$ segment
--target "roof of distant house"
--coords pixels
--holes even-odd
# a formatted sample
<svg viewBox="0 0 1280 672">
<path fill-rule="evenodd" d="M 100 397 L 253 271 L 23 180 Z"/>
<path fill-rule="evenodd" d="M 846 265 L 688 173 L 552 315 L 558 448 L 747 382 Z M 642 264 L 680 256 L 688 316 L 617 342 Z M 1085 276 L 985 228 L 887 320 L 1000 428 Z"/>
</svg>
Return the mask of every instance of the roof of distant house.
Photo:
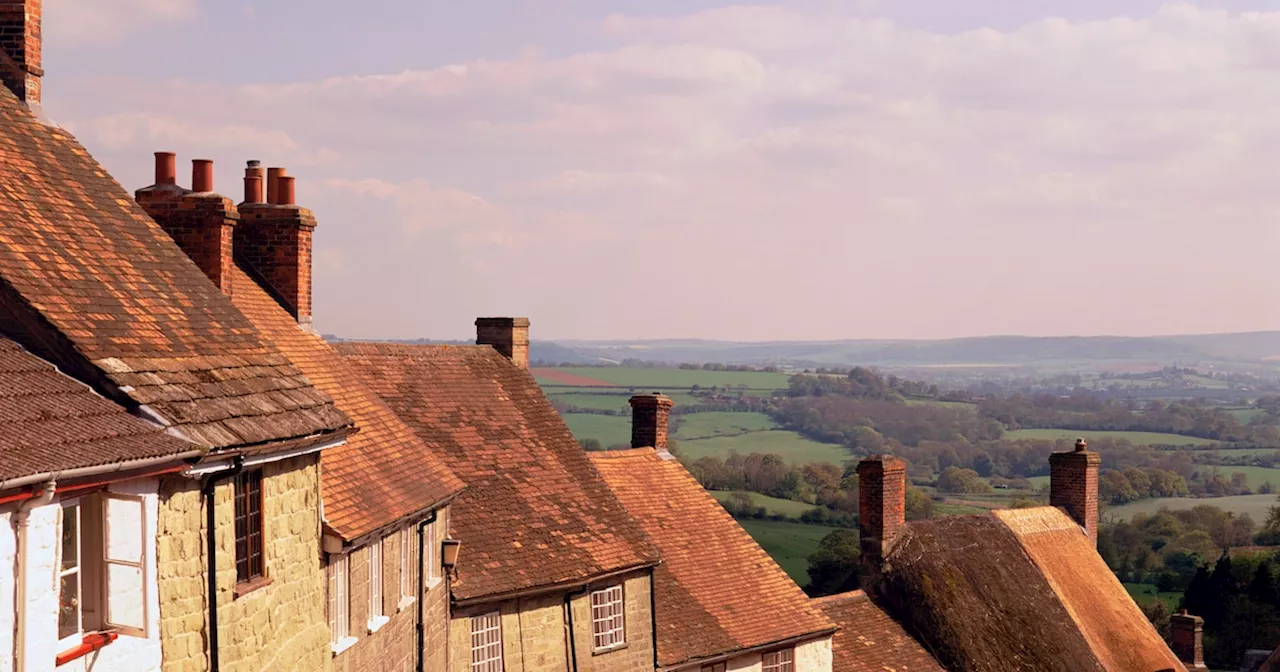
<svg viewBox="0 0 1280 672">
<path fill-rule="evenodd" d="M 318 335 L 305 329 L 240 266 L 232 274 L 233 301 L 271 343 L 288 356 L 318 388 L 331 396 L 339 408 L 353 418 L 359 430 L 345 445 L 323 452 L 321 485 L 326 523 L 347 541 L 432 507 L 461 492 L 465 485 L 427 445 L 364 383 L 361 374 Z"/>
<path fill-rule="evenodd" d="M 67 131 L 40 122 L 7 88 L 0 86 L 0 233 L 0 330 L 124 406 L 141 406 L 192 441 L 218 450 L 342 433 L 351 422 L 278 351 L 261 340 L 249 322 Z"/>
<path fill-rule="evenodd" d="M 51 364 L 33 355 L 9 339 L 0 336 L 0 445 L 0 482 L 48 473 L 177 455 L 199 450 L 199 446 L 171 437 L 160 427 L 128 414 L 125 409 L 93 392 L 89 387 L 61 373 Z"/>
<path fill-rule="evenodd" d="M 948 669 L 970 671 L 1038 672 L 1100 670 L 1185 670 L 1105 563 L 1081 527 L 1056 507 L 994 511 L 991 515 L 955 516 L 910 523 L 889 554 L 885 572 L 871 576 L 866 589 Z"/>
<path fill-rule="evenodd" d="M 945 672 L 943 668 L 918 641 L 913 638 L 861 589 L 849 592 L 815 599 L 811 601 L 841 628 L 833 637 L 833 672 Z"/>
<path fill-rule="evenodd" d="M 678 461 L 649 448 L 588 453 L 597 468 L 663 555 L 663 563 L 656 569 L 654 581 L 659 665 L 671 666 L 799 638 L 830 634 L 836 625 L 820 611 L 775 562 Z"/>
<path fill-rule="evenodd" d="M 456 600 L 479 601 L 514 593 L 571 585 L 619 571 L 652 566 L 660 560 L 657 552 L 602 479 L 528 370 L 516 365 L 489 346 L 445 346 L 344 342 L 334 345 L 346 360 L 361 370 L 367 382 L 431 449 L 436 450 L 469 486 L 455 502 L 451 526 L 463 545 L 466 562 L 460 562 L 452 589 Z"/>
</svg>

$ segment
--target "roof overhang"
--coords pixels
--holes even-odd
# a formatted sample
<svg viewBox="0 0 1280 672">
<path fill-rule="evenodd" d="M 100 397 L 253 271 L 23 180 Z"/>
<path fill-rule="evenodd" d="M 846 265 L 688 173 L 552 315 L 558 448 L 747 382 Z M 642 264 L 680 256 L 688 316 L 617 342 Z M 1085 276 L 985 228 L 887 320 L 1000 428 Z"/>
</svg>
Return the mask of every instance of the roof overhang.
<svg viewBox="0 0 1280 672">
<path fill-rule="evenodd" d="M 646 562 L 578 579 L 569 580 L 552 584 L 546 584 L 502 592 L 464 598 L 455 598 L 452 603 L 459 608 L 467 606 L 566 591 L 583 587 L 614 578 L 618 576 L 635 572 L 657 566 L 661 562 Z"/>
<path fill-rule="evenodd" d="M 668 672 L 696 668 L 721 662 L 740 656 L 766 652 L 772 649 L 800 644 L 829 637 L 840 628 L 834 627 L 825 630 L 796 636 L 728 652 L 695 658 L 691 658 L 681 662 L 668 665 L 664 665 L 659 661 L 657 668 L 657 672 Z"/>
</svg>

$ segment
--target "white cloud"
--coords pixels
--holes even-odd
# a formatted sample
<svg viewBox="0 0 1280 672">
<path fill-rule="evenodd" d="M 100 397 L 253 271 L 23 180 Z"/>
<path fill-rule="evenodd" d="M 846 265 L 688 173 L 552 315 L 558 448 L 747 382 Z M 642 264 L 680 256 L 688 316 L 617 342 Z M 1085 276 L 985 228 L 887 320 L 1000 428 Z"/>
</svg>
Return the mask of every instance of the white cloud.
<svg viewBox="0 0 1280 672">
<path fill-rule="evenodd" d="M 549 59 L 531 50 L 509 60 L 480 60 L 427 70 L 228 88 L 202 83 L 113 80 L 84 93 L 84 101 L 56 111 L 117 174 L 145 165 L 149 151 L 174 148 L 233 162 L 255 158 L 305 167 L 298 186 L 343 254 L 343 289 L 375 297 L 414 279 L 377 258 L 401 259 L 436 283 L 453 274 L 462 289 L 436 309 L 384 315 L 377 303 L 336 307 L 324 329 L 367 336 L 440 332 L 470 306 L 511 305 L 540 319 L 552 334 L 587 336 L 710 336 L 752 338 L 1091 332 L 1143 333 L 1280 327 L 1222 297 L 1262 306 L 1280 289 L 1267 249 L 1278 240 L 1269 221 L 1280 209 L 1269 166 L 1280 145 L 1280 78 L 1280 13 L 1232 14 L 1173 3 L 1150 16 L 1085 22 L 1045 19 L 1014 30 L 932 34 L 873 18 L 770 7 L 729 7 L 671 19 L 608 18 L 599 30 L 622 47 Z M 1180 311 L 1124 298 L 1155 283 L 1188 303 Z"/>
<path fill-rule="evenodd" d="M 51 0 L 45 3 L 43 16 L 46 35 L 53 34 L 60 41 L 76 44 L 103 45 L 118 42 L 155 24 L 187 20 L 196 16 L 198 12 L 196 0 Z"/>
</svg>

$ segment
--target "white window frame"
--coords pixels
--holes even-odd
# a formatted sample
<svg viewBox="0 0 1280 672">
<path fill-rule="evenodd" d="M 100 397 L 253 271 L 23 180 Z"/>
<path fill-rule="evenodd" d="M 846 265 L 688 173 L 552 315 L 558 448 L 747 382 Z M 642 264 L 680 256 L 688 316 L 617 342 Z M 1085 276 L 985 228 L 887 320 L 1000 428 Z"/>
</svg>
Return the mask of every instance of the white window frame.
<svg viewBox="0 0 1280 672">
<path fill-rule="evenodd" d="M 794 648 L 787 648 L 765 653 L 762 657 L 762 672 L 795 672 L 794 653 Z"/>
<path fill-rule="evenodd" d="M 74 575 L 77 581 L 76 614 L 76 632 L 58 638 L 59 651 L 80 645 L 86 632 L 110 629 L 124 636 L 145 638 L 152 617 L 149 607 L 150 590 L 146 565 L 151 552 L 147 534 L 147 505 L 145 496 L 108 492 L 59 501 L 56 585 L 60 610 L 62 579 Z M 111 556 L 112 524 L 109 514 L 112 500 L 137 506 L 137 558 Z M 136 600 L 140 623 L 125 623 L 112 620 L 115 610 L 126 605 L 112 603 L 111 576 L 113 567 L 135 571 L 140 591 L 128 590 L 120 599 Z M 61 566 L 64 549 L 62 530 L 67 514 L 76 517 L 76 566 L 65 569 Z M 129 540 L 127 535 L 121 541 Z"/>
<path fill-rule="evenodd" d="M 439 557 L 441 542 L 436 533 L 437 527 L 441 522 L 441 517 L 437 518 L 426 526 L 425 535 L 426 560 L 424 569 L 427 588 L 435 587 L 442 579 L 440 575 L 440 561 Z"/>
<path fill-rule="evenodd" d="M 593 646 L 595 652 L 609 651 L 626 645 L 625 624 L 625 596 L 623 585 L 619 583 L 590 593 L 590 606 Z"/>
<path fill-rule="evenodd" d="M 470 620 L 471 648 L 471 672 L 503 672 L 504 667 L 502 629 L 500 610 L 472 616 Z"/>
<path fill-rule="evenodd" d="M 409 526 L 400 531 L 400 557 L 399 561 L 400 593 L 398 611 L 402 611 L 409 606 L 413 604 L 416 599 L 416 589 L 414 583 L 416 575 L 413 564 L 415 554 L 416 538 L 413 527 Z"/>
<path fill-rule="evenodd" d="M 702 666 L 699 672 L 727 672 L 727 662 L 720 662 L 709 665 Z"/>
<path fill-rule="evenodd" d="M 384 614 L 384 566 L 383 539 L 379 538 L 368 545 L 367 557 L 368 561 L 369 593 L 369 617 L 367 628 L 370 634 L 376 632 L 389 621 L 389 617 Z"/>
<path fill-rule="evenodd" d="M 329 556 L 329 619 L 331 630 L 331 647 L 335 656 L 356 643 L 357 638 L 349 635 L 350 604 L 349 585 L 349 556 L 345 554 Z"/>
<path fill-rule="evenodd" d="M 142 496 L 105 492 L 101 498 L 102 528 L 102 601 L 100 612 L 105 627 L 116 630 L 122 634 L 140 637 L 144 637 L 150 617 L 148 606 L 148 591 L 146 571 L 146 502 Z M 112 621 L 111 597 L 111 566 L 130 568 L 138 572 L 142 593 L 139 597 L 141 601 L 141 615 L 142 621 L 140 625 L 130 625 Z M 111 508 L 109 504 L 112 500 L 136 504 L 139 512 L 139 555 L 136 561 L 125 558 L 111 558 L 111 520 L 108 514 Z"/>
<path fill-rule="evenodd" d="M 83 606 L 85 594 L 84 575 L 84 551 L 82 540 L 84 533 L 82 512 L 83 508 L 81 500 L 77 498 L 60 502 L 61 506 L 58 521 L 58 537 L 56 576 L 56 584 L 58 592 L 59 616 L 56 623 L 58 638 L 58 650 L 62 651 L 80 644 L 84 633 L 83 620 Z M 77 588 L 75 601 L 76 621 L 76 632 L 61 637 L 62 586 L 64 578 L 75 575 Z M 76 521 L 74 540 L 76 547 L 76 565 L 70 569 L 64 569 L 65 544 L 63 539 L 66 516 L 73 510 Z"/>
</svg>

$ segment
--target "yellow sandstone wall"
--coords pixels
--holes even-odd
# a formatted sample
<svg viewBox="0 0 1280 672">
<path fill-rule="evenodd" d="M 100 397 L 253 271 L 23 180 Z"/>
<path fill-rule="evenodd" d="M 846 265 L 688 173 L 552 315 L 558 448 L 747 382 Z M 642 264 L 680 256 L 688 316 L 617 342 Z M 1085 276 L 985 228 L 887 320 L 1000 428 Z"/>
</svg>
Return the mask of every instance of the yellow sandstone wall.
<svg viewBox="0 0 1280 672">
<path fill-rule="evenodd" d="M 215 492 L 220 653 L 221 668 L 227 672 L 329 670 L 331 665 L 326 607 L 325 579 L 320 558 L 320 508 L 318 455 L 308 455 L 263 466 L 266 571 L 271 583 L 241 596 L 235 596 L 233 484 L 230 480 L 220 483 Z M 158 588 L 160 603 L 162 656 L 164 672 L 199 672 L 209 668 L 206 651 L 208 610 L 205 575 L 204 511 L 198 480 L 172 476 L 162 479 L 158 521 Z"/>
</svg>

